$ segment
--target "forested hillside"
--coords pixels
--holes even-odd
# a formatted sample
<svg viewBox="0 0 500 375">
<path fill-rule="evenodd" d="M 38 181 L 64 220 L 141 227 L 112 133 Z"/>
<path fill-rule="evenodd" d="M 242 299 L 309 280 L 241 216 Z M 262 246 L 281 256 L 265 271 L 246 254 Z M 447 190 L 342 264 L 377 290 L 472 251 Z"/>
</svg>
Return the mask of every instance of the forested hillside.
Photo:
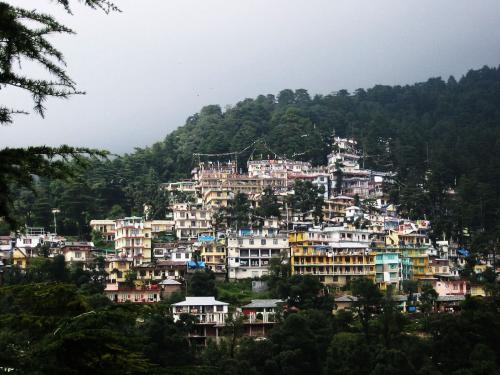
<svg viewBox="0 0 500 375">
<path fill-rule="evenodd" d="M 51 221 L 50 207 L 59 207 L 62 230 L 70 234 L 84 233 L 87 220 L 141 212 L 144 203 L 153 204 L 155 217 L 164 215 L 164 204 L 168 199 L 158 188 L 158 183 L 189 177 L 193 164 L 193 153 L 218 153 L 241 150 L 259 138 L 254 157 L 267 156 L 272 152 L 319 164 L 325 164 L 332 132 L 340 136 L 351 136 L 357 139 L 362 150 L 365 167 L 397 171 L 397 184 L 389 189 L 394 202 L 399 203 L 407 216 L 415 218 L 424 216 L 433 221 L 436 236 L 446 233 L 467 242 L 475 240 L 477 249 L 499 231 L 500 187 L 500 68 L 484 68 L 470 72 L 458 80 L 452 77 L 447 80 L 437 78 L 407 86 L 376 86 L 366 90 L 360 89 L 352 93 L 343 90 L 327 95 L 310 96 L 306 90 L 283 90 L 277 95 L 261 95 L 254 99 L 246 99 L 225 110 L 216 105 L 209 105 L 187 119 L 186 124 L 166 136 L 164 140 L 144 149 L 136 149 L 134 153 L 103 162 L 98 160 L 78 178 L 67 182 L 41 180 L 37 187 L 37 198 L 32 192 L 21 190 L 15 206 L 21 223 L 49 226 Z M 252 148 L 240 155 L 241 168 L 250 155 Z M 465 229 L 474 236 L 461 238 Z"/>
</svg>

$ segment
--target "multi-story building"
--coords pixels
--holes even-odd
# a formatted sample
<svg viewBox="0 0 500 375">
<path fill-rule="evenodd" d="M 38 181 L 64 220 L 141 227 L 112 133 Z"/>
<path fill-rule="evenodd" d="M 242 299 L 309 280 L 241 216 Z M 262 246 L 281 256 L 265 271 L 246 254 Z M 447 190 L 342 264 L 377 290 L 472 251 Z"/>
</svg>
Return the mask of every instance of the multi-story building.
<svg viewBox="0 0 500 375">
<path fill-rule="evenodd" d="M 134 262 L 133 258 L 125 256 L 127 254 L 123 254 L 120 256 L 115 256 L 115 255 L 105 258 L 105 269 L 108 275 L 108 283 L 115 284 L 121 283 L 125 282 L 128 274 L 132 269 L 133 263 Z"/>
<path fill-rule="evenodd" d="M 12 253 L 13 247 L 13 239 L 9 236 L 0 236 L 0 260 L 5 260 L 10 258 Z"/>
<path fill-rule="evenodd" d="M 270 232 L 266 230 L 260 232 L 244 231 L 229 234 L 227 247 L 228 257 L 228 274 L 230 279 L 258 278 L 268 274 L 269 268 L 269 262 L 271 258 L 284 255 L 288 255 L 288 239 L 286 235 L 276 232 Z"/>
<path fill-rule="evenodd" d="M 151 221 L 146 222 L 142 217 L 125 217 L 127 218 L 117 220 L 116 223 L 115 249 L 119 255 L 125 255 L 125 256 L 133 259 L 135 265 L 143 263 L 147 263 L 151 261 L 151 239 L 152 235 L 151 230 Z"/>
<path fill-rule="evenodd" d="M 248 174 L 252 177 L 277 177 L 286 178 L 288 173 L 302 173 L 307 172 L 312 169 L 311 163 L 307 162 L 282 159 L 269 159 L 265 160 L 250 160 L 247 162 Z"/>
<path fill-rule="evenodd" d="M 292 172 L 288 173 L 287 178 L 288 184 L 288 188 L 293 188 L 293 184 L 298 180 L 305 181 L 309 181 L 315 186 L 323 189 L 323 197 L 328 200 L 330 190 L 330 186 L 329 181 L 330 176 L 327 172 L 321 171 L 312 171 L 310 172 L 304 172 L 298 173 Z"/>
<path fill-rule="evenodd" d="M 427 247 L 408 246 L 404 248 L 400 248 L 403 260 L 406 258 L 406 264 L 409 264 L 410 268 L 409 274 L 411 275 L 411 279 L 418 280 L 433 279 L 433 274 L 431 269 L 429 265 L 429 256 L 427 253 Z"/>
<path fill-rule="evenodd" d="M 375 266 L 376 272 L 375 281 L 379 287 L 383 290 L 387 289 L 388 286 L 391 286 L 397 290 L 400 288 L 400 284 L 403 278 L 402 262 L 400 256 L 399 252 L 377 252 L 375 259 Z"/>
<path fill-rule="evenodd" d="M 265 337 L 270 329 L 278 322 L 281 312 L 281 308 L 284 303 L 284 301 L 277 299 L 255 299 L 248 304 L 241 307 L 244 318 L 245 335 L 252 337 Z"/>
<path fill-rule="evenodd" d="M 325 201 L 324 212 L 324 221 L 331 223 L 342 223 L 344 220 L 347 208 L 354 204 L 354 198 L 346 196 L 339 195 Z"/>
<path fill-rule="evenodd" d="M 199 346 L 205 346 L 208 339 L 212 339 L 217 340 L 221 333 L 221 329 L 224 327 L 229 314 L 228 308 L 230 304 L 218 301 L 213 297 L 186 297 L 185 301 L 173 304 L 172 309 L 173 318 L 175 322 L 181 319 L 181 315 L 188 314 L 196 318 L 196 323 L 188 336 L 193 344 Z"/>
<path fill-rule="evenodd" d="M 150 304 L 160 302 L 161 298 L 161 291 L 157 285 L 153 285 L 138 287 L 133 287 L 121 286 L 117 284 L 108 284 L 104 290 L 104 294 L 112 301 L 116 303 L 124 303 L 126 302 L 138 304 Z"/>
<path fill-rule="evenodd" d="M 199 248 L 201 260 L 205 263 L 206 267 L 216 273 L 222 274 L 226 274 L 227 248 L 224 239 L 218 240 L 215 239 L 210 241 L 203 241 Z"/>
<path fill-rule="evenodd" d="M 24 232 L 17 236 L 16 241 L 15 247 L 24 250 L 29 256 L 34 255 L 33 252 L 36 248 L 44 244 L 44 242 L 48 240 L 47 235 L 45 232 L 44 228 L 30 227 L 26 227 Z"/>
<path fill-rule="evenodd" d="M 228 206 L 229 202 L 234 196 L 230 190 L 226 188 L 216 188 L 205 191 L 202 198 L 203 202 L 203 206 L 209 208 L 217 209 L 218 208 L 224 208 Z"/>
<path fill-rule="evenodd" d="M 115 237 L 116 229 L 116 225 L 115 220 L 107 219 L 103 220 L 91 220 L 90 223 L 91 230 L 101 233 L 102 236 L 105 241 L 114 241 Z"/>
<path fill-rule="evenodd" d="M 338 244 L 334 247 L 327 245 L 299 245 L 295 244 L 291 246 L 291 270 L 292 274 L 305 275 L 314 275 L 318 276 L 319 280 L 325 284 L 339 286 L 343 286 L 347 284 L 353 279 L 359 277 L 375 278 L 375 254 L 371 252 L 364 246 L 357 247 L 352 245 L 346 248 L 345 244 Z"/>
<path fill-rule="evenodd" d="M 317 275 L 320 281 L 326 284 L 341 286 L 345 285 L 354 278 L 364 276 L 375 280 L 375 253 L 370 251 L 370 232 L 366 230 L 358 230 L 342 226 L 344 227 L 329 227 L 322 229 L 311 228 L 307 231 L 291 232 L 289 236 L 291 270 L 292 274 L 307 275 Z"/>
<path fill-rule="evenodd" d="M 186 240 L 195 239 L 204 234 L 211 233 L 212 229 L 212 215 L 211 211 L 198 205 L 186 203 L 178 203 L 173 205 L 173 212 L 176 235 L 179 240 Z"/>
<path fill-rule="evenodd" d="M 66 242 L 60 247 L 60 252 L 65 258 L 65 263 L 89 263 L 93 259 L 92 250 L 92 243 L 86 242 Z"/>
</svg>

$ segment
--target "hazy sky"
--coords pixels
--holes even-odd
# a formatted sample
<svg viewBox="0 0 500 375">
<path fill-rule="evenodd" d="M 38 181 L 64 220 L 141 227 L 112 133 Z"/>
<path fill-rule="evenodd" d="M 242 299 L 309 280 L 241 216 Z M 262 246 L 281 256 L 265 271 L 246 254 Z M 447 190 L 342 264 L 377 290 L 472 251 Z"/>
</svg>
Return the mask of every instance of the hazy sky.
<svg viewBox="0 0 500 375">
<path fill-rule="evenodd" d="M 74 16 L 69 16 L 49 0 L 6 0 L 12 3 L 54 14 L 75 30 L 78 35 L 55 37 L 54 42 L 65 54 L 70 75 L 87 94 L 64 101 L 52 99 L 48 101 L 46 119 L 36 115 L 16 116 L 14 124 L 0 128 L 0 146 L 54 145 L 65 144 L 103 148 L 122 154 L 153 143 L 183 123 L 187 117 L 209 104 L 227 105 L 259 94 L 276 93 L 285 88 L 305 88 L 312 94 L 324 94 L 341 89 L 367 88 L 377 84 L 409 84 L 432 77 L 454 75 L 458 78 L 469 69 L 500 64 L 500 1 L 434 0 L 357 1 L 351 0 L 113 0 L 124 12 L 107 15 L 88 9 L 76 3 L 73 7 Z M 17 90 L 0 90 L 1 104 L 31 110 L 30 96 Z"/>
</svg>

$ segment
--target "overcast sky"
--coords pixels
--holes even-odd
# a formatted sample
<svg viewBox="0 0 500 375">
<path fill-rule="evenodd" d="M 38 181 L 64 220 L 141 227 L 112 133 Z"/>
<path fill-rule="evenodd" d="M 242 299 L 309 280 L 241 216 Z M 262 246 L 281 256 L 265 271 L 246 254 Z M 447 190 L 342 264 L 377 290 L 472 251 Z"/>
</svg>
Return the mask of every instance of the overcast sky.
<svg viewBox="0 0 500 375">
<path fill-rule="evenodd" d="M 285 88 L 305 88 L 312 94 L 324 94 L 341 89 L 367 88 L 377 84 L 409 84 L 437 76 L 462 75 L 469 69 L 485 65 L 496 66 L 500 63 L 500 1 L 436 0 L 355 1 L 315 0 L 113 0 L 124 12 L 107 15 L 83 7 L 76 2 L 70 17 L 49 0 L 6 0 L 12 3 L 54 14 L 76 31 L 77 35 L 54 38 L 54 42 L 65 54 L 70 75 L 87 94 L 66 100 L 48 100 L 45 120 L 34 114 L 16 116 L 14 124 L 0 128 L 0 146 L 56 145 L 65 144 L 103 148 L 119 153 L 132 152 L 133 148 L 146 146 L 164 138 L 167 133 L 184 124 L 186 118 L 208 104 L 233 104 L 245 98 L 270 93 L 275 94 Z M 19 91 L 1 90 L 1 104 L 31 110 L 32 104 L 28 95 Z"/>
</svg>

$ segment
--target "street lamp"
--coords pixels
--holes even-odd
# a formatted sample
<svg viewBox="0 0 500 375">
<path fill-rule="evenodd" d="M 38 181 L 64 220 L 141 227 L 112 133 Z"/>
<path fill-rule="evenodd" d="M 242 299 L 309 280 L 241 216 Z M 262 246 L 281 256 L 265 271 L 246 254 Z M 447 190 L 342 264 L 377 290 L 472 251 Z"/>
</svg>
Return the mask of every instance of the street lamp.
<svg viewBox="0 0 500 375">
<path fill-rule="evenodd" d="M 52 211 L 54 219 L 54 234 L 57 235 L 57 229 L 56 214 L 60 213 L 60 210 L 56 208 L 53 208 Z"/>
</svg>

